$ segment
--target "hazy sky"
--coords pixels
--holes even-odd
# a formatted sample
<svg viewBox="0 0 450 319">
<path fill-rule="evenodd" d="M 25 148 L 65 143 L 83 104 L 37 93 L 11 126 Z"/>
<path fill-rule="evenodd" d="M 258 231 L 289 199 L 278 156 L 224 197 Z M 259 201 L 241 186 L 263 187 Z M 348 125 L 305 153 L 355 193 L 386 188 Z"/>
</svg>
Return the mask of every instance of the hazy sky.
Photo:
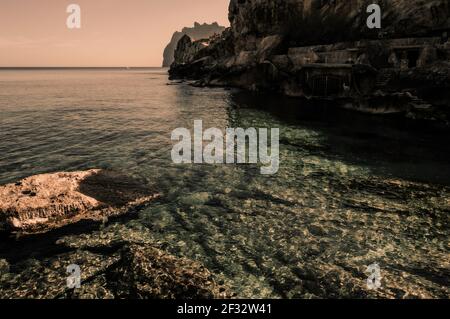
<svg viewBox="0 0 450 319">
<path fill-rule="evenodd" d="M 222 25 L 230 25 L 227 18 L 229 0 L 0 0 L 0 66 L 161 66 L 164 47 L 169 41 L 174 31 L 180 30 L 185 26 L 192 26 L 194 22 L 218 22 Z M 81 8 L 81 29 L 68 29 L 65 23 L 69 14 L 66 10 L 69 4 L 78 4 Z"/>
</svg>

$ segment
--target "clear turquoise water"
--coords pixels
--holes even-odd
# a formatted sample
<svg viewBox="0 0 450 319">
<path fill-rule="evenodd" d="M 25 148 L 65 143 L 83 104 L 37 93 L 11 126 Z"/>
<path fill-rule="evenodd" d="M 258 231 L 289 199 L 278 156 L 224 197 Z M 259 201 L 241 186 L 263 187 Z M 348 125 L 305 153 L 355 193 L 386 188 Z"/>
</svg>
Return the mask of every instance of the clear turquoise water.
<svg viewBox="0 0 450 319">
<path fill-rule="evenodd" d="M 378 117 L 337 110 L 323 105 L 307 106 L 297 100 L 263 96 L 218 88 L 195 88 L 185 84 L 169 85 L 165 69 L 120 70 L 116 69 L 92 70 L 0 70 L 0 185 L 34 174 L 95 168 L 111 168 L 145 178 L 162 191 L 163 199 L 150 205 L 131 219 L 111 223 L 99 230 L 88 229 L 76 234 L 58 234 L 31 240 L 1 239 L 0 259 L 6 259 L 11 269 L 0 280 L 0 296 L 48 297 L 49 292 L 64 289 L 65 281 L 54 279 L 74 257 L 90 274 L 100 269 L 114 256 L 90 249 L 110 241 L 137 241 L 156 245 L 177 256 L 190 258 L 202 262 L 240 297 L 400 297 L 449 297 L 449 277 L 450 147 L 448 131 L 425 127 L 399 119 Z M 281 135 L 280 172 L 273 176 L 262 176 L 255 165 L 173 165 L 170 158 L 170 132 L 177 127 L 192 127 L 195 119 L 202 119 L 205 127 L 279 127 Z M 366 266 L 378 262 L 382 268 L 383 286 L 379 291 L 369 291 L 366 286 Z M 105 293 L 92 293 L 94 297 L 102 297 Z M 105 289 L 100 282 L 96 289 Z"/>
</svg>

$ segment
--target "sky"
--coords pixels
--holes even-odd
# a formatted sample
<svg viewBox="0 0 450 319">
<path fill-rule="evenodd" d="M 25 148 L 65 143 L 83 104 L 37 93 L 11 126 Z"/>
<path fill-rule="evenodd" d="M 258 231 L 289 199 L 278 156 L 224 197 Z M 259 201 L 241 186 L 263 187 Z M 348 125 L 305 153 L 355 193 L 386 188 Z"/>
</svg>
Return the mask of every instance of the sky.
<svg viewBox="0 0 450 319">
<path fill-rule="evenodd" d="M 228 8 L 229 0 L 0 0 L 0 67 L 109 67 L 126 66 L 130 67 L 161 66 L 163 50 L 170 40 L 174 31 L 179 30 L 186 26 L 193 26 L 194 22 L 207 23 L 217 22 L 222 25 L 229 26 L 228 17 Z M 81 9 L 81 29 L 68 29 L 66 22 L 70 14 L 65 11 L 70 4 L 78 4 Z"/>
</svg>

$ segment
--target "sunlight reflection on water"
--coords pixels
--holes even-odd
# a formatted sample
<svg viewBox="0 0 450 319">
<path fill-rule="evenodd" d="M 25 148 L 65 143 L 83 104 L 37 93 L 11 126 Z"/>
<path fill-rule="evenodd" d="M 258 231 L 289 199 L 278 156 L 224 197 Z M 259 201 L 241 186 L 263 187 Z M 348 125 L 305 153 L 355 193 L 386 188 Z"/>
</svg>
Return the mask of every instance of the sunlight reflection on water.
<svg viewBox="0 0 450 319">
<path fill-rule="evenodd" d="M 87 245 L 95 246 L 98 239 L 151 242 L 174 254 L 203 262 L 217 277 L 229 284 L 239 297 L 361 297 L 448 296 L 449 261 L 448 257 L 449 193 L 450 169 L 448 161 L 449 147 L 448 138 L 426 133 L 411 133 L 405 128 L 398 128 L 377 118 L 345 112 L 316 110 L 307 116 L 291 115 L 282 106 L 298 108 L 297 101 L 257 97 L 233 90 L 196 88 L 185 85 L 168 85 L 165 70 L 0 71 L 0 184 L 8 183 L 33 174 L 66 170 L 71 171 L 98 167 L 115 169 L 148 179 L 164 193 L 164 199 L 142 210 L 136 219 L 111 224 L 102 230 L 60 239 L 81 250 L 52 253 L 46 242 L 31 257 L 17 252 L 18 246 L 26 252 L 28 243 L 0 243 L 0 256 L 10 262 L 14 271 L 2 277 L 1 296 L 27 295 L 22 289 L 32 289 L 35 278 L 50 293 L 58 264 L 75 256 L 86 263 L 88 270 L 103 267 L 109 256 L 82 250 Z M 170 158 L 170 132 L 177 127 L 192 128 L 194 119 L 202 119 L 205 127 L 279 127 L 281 134 L 281 171 L 275 176 L 262 176 L 255 165 L 173 165 Z M 379 262 L 383 272 L 383 287 L 376 293 L 365 288 L 366 266 Z M 274 105 L 268 110 L 256 109 L 269 104 Z M 40 273 L 41 267 L 47 267 L 48 271 Z"/>
</svg>

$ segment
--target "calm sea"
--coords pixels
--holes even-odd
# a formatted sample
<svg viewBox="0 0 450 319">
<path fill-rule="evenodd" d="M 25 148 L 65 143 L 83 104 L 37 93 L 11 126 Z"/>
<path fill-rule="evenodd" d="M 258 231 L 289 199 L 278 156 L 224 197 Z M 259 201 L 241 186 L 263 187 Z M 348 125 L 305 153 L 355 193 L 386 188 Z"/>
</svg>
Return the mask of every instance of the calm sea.
<svg viewBox="0 0 450 319">
<path fill-rule="evenodd" d="M 147 179 L 164 194 L 163 199 L 142 210 L 129 220 L 117 221 L 100 230 L 87 230 L 81 233 L 53 235 L 52 240 L 7 240 L 0 243 L 0 256 L 10 264 L 10 273 L 0 279 L 0 296 L 16 296 L 39 285 L 36 296 L 43 296 L 56 287 L 51 284 L 52 271 L 44 272 L 37 269 L 53 269 L 51 264 L 68 262 L 75 256 L 91 270 L 101 266 L 92 260 L 111 258 L 105 251 L 84 249 L 96 245 L 95 238 L 152 243 L 177 256 L 187 257 L 204 263 L 218 279 L 226 282 L 239 297 L 307 297 L 422 296 L 448 296 L 448 247 L 450 200 L 450 143 L 448 131 L 390 117 L 373 116 L 335 109 L 329 105 L 308 105 L 298 100 L 252 94 L 219 88 L 196 88 L 185 84 L 169 83 L 166 69 L 0 69 L 0 184 L 10 183 L 33 174 L 94 168 L 110 168 Z M 171 131 L 179 127 L 191 128 L 195 119 L 202 119 L 205 128 L 248 127 L 280 127 L 280 172 L 272 176 L 263 176 L 256 165 L 174 165 L 171 160 Z M 383 271 L 383 286 L 377 293 L 366 289 L 366 267 L 377 262 Z M 71 249 L 59 249 L 60 242 L 70 242 Z"/>
</svg>

